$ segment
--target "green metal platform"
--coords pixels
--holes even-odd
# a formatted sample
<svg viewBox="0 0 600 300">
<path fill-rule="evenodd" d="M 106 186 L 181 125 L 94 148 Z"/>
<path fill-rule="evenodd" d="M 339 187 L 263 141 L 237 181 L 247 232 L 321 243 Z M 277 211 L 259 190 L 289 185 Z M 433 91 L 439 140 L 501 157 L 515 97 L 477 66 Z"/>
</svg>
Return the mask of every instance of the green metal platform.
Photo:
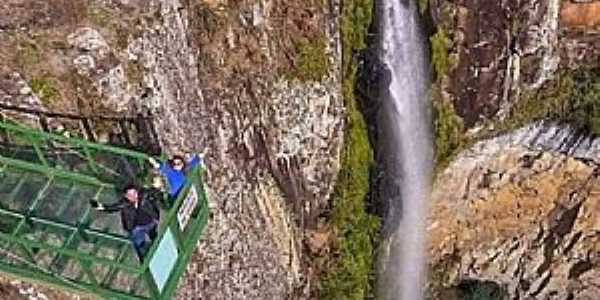
<svg viewBox="0 0 600 300">
<path fill-rule="evenodd" d="M 126 233 L 122 230 L 119 214 L 109 214 L 96 211 L 89 206 L 89 199 L 95 199 L 106 204 L 118 200 L 118 191 L 136 175 L 142 182 L 149 167 L 146 154 L 46 133 L 0 121 L 0 271 L 27 281 L 34 281 L 108 299 L 171 299 L 194 251 L 207 221 L 209 212 L 207 196 L 202 181 L 203 171 L 199 166 L 190 172 L 187 184 L 174 203 L 164 203 L 158 235 L 143 263 L 139 263 Z"/>
</svg>

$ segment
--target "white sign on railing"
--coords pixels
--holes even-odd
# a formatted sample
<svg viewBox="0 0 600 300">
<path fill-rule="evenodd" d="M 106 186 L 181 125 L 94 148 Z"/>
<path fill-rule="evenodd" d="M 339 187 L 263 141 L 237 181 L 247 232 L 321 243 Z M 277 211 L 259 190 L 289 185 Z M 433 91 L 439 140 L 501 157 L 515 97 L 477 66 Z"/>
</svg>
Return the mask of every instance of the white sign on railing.
<svg viewBox="0 0 600 300">
<path fill-rule="evenodd" d="M 192 185 L 177 214 L 177 217 L 180 229 L 183 232 L 188 223 L 192 213 L 196 207 L 198 202 L 198 195 L 196 189 L 194 185 Z"/>
</svg>

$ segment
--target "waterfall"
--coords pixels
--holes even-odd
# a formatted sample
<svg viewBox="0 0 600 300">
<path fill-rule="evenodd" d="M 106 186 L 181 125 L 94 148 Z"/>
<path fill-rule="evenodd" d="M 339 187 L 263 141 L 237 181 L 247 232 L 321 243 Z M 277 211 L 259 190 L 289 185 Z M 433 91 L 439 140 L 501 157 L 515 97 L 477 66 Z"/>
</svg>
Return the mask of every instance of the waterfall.
<svg viewBox="0 0 600 300">
<path fill-rule="evenodd" d="M 420 20 L 416 0 L 380 0 L 378 7 L 381 37 L 380 58 L 388 70 L 390 84 L 382 93 L 382 104 L 378 117 L 381 123 L 379 135 L 380 160 L 384 176 L 382 187 L 383 198 L 386 205 L 384 219 L 384 242 L 379 256 L 378 269 L 378 279 L 379 295 L 382 299 L 405 300 L 421 300 L 425 283 L 426 250 L 425 223 L 431 186 L 431 175 L 433 151 L 431 130 L 430 105 L 428 93 L 429 82 L 428 49 Z"/>
</svg>

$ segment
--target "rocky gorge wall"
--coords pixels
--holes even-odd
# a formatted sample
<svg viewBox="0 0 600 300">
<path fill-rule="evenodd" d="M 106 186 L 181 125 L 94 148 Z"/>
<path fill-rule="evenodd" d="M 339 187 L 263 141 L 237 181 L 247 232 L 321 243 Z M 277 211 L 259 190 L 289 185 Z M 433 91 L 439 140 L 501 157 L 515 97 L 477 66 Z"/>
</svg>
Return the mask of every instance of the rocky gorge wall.
<svg viewBox="0 0 600 300">
<path fill-rule="evenodd" d="M 139 113 L 152 116 L 163 150 L 170 154 L 186 151 L 203 152 L 209 169 L 208 183 L 212 212 L 207 229 L 178 291 L 178 299 L 284 299 L 309 297 L 316 285 L 306 254 L 306 238 L 313 235 L 321 223 L 320 215 L 327 206 L 339 168 L 339 154 L 342 146 L 345 110 L 341 95 L 341 80 L 337 71 L 341 68 L 341 47 L 338 27 L 340 12 L 338 2 L 261 0 L 252 1 L 106 0 L 55 1 L 9 0 L 0 4 L 0 16 L 0 56 L 6 63 L 2 63 L 0 93 L 1 101 L 78 114 L 105 114 L 126 116 Z"/>
<path fill-rule="evenodd" d="M 511 299 L 595 299 L 600 292 L 597 272 L 600 261 L 599 219 L 598 159 L 600 140 L 568 127 L 562 127 L 556 124 L 538 123 L 503 136 L 480 142 L 461 154 L 437 179 L 428 229 L 431 239 L 429 250 L 436 280 L 446 286 L 451 286 L 467 280 L 492 281 L 507 289 Z"/>
<path fill-rule="evenodd" d="M 440 0 L 428 2 L 435 29 L 432 39 L 433 67 L 437 74 L 435 89 L 436 129 L 439 166 L 432 199 L 432 210 L 429 218 L 431 286 L 443 287 L 434 293 L 433 299 L 462 299 L 466 297 L 447 287 L 460 287 L 469 282 L 494 283 L 507 292 L 510 299 L 596 299 L 600 293 L 597 288 L 598 248 L 597 166 L 598 146 L 595 110 L 600 104 L 595 88 L 597 84 L 598 48 L 596 2 L 592 1 L 463 1 L 453 2 Z"/>
</svg>

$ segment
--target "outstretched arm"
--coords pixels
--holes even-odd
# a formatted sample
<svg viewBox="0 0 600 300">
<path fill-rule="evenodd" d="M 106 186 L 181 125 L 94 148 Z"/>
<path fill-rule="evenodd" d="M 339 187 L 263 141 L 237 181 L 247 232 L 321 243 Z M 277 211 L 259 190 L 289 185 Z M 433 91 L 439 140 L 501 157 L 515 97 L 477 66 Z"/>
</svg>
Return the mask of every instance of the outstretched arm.
<svg viewBox="0 0 600 300">
<path fill-rule="evenodd" d="M 94 199 L 92 199 L 89 201 L 92 208 L 99 211 L 104 211 L 110 213 L 119 211 L 123 208 L 124 204 L 123 201 L 113 202 L 115 203 L 105 204 L 101 203 Z"/>
<path fill-rule="evenodd" d="M 203 154 L 186 154 L 187 165 L 187 169 L 190 170 L 199 165 L 202 165 L 203 163 Z"/>
<path fill-rule="evenodd" d="M 161 165 L 157 160 L 152 157 L 148 157 L 148 160 L 150 164 L 151 164 L 153 168 L 158 169 L 162 166 Z"/>
</svg>

